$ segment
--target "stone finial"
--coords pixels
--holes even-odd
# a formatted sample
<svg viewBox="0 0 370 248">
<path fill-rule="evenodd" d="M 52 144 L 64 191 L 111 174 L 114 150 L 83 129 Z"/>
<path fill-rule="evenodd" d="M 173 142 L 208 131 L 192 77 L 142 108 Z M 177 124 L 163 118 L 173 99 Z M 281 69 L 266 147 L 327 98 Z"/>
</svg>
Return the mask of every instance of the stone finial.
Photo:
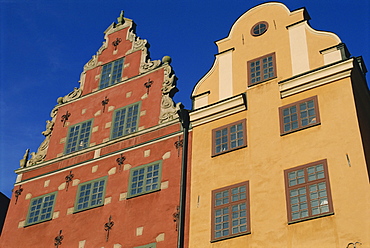
<svg viewBox="0 0 370 248">
<path fill-rule="evenodd" d="M 123 24 L 124 22 L 124 11 L 122 10 L 119 17 L 117 18 L 118 24 Z"/>
<path fill-rule="evenodd" d="M 26 166 L 29 156 L 30 149 L 27 149 L 23 157 L 24 158 L 20 160 L 20 168 L 22 168 L 26 167 Z"/>
<path fill-rule="evenodd" d="M 164 56 L 162 59 L 162 63 L 166 63 L 171 64 L 172 60 L 170 56 Z"/>
</svg>

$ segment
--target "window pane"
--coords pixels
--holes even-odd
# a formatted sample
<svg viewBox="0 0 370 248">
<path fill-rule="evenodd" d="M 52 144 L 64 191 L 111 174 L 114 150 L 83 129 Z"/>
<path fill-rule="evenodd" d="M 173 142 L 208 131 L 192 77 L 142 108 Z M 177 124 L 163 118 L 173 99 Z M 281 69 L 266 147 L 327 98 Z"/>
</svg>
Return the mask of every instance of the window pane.
<svg viewBox="0 0 370 248">
<path fill-rule="evenodd" d="M 79 150 L 86 148 L 89 144 L 89 139 L 91 131 L 92 121 L 93 120 L 90 120 L 85 122 L 77 124 L 69 128 L 68 136 L 66 146 L 65 152 L 66 154 Z"/>
<path fill-rule="evenodd" d="M 88 182 L 80 185 L 79 188 L 79 197 L 77 200 L 78 204 L 77 205 L 77 210 L 80 210 L 97 206 L 101 205 L 103 202 L 103 198 L 104 186 L 106 182 L 106 181 L 105 177 L 104 179 L 100 179 Z"/>
<path fill-rule="evenodd" d="M 120 137 L 131 133 L 136 131 L 137 129 L 138 122 L 139 118 L 139 103 L 135 103 L 137 104 L 132 105 L 116 110 L 114 116 L 113 123 L 113 127 L 111 137 L 114 138 Z"/>
<path fill-rule="evenodd" d="M 130 193 L 131 192 L 130 196 L 139 195 L 139 194 L 143 194 L 159 189 L 161 180 L 160 181 L 161 172 L 160 174 L 161 166 L 160 162 L 150 164 L 131 169 L 130 178 L 131 182 L 129 186 L 131 189 Z"/>
<path fill-rule="evenodd" d="M 31 200 L 30 208 L 28 213 L 28 217 L 26 222 L 27 224 L 31 224 L 36 223 L 40 221 L 45 221 L 51 219 L 53 207 L 55 203 L 55 199 L 56 193 L 52 193 L 54 194 L 39 197 Z"/>
<path fill-rule="evenodd" d="M 213 145 L 215 154 L 231 150 L 239 147 L 244 145 L 245 144 L 244 139 L 244 130 L 242 122 L 237 124 L 229 126 L 220 130 L 214 131 L 214 143 Z"/>
<path fill-rule="evenodd" d="M 102 66 L 102 70 L 100 83 L 99 88 L 102 89 L 119 82 L 121 81 L 122 75 L 123 63 L 124 59 L 122 58 Z"/>
<path fill-rule="evenodd" d="M 288 174 L 286 174 L 286 179 L 288 183 L 289 196 L 287 196 L 289 200 L 290 208 L 290 220 L 297 220 L 329 212 L 331 203 L 329 201 L 327 188 L 328 181 L 322 179 L 325 179 L 325 168 L 324 163 L 318 162 L 313 165 L 311 164 L 308 166 L 302 166 L 299 170 L 284 172 Z M 306 175 L 307 180 L 299 185 L 302 187 L 296 188 L 296 186 L 300 175 L 304 180 Z M 289 187 L 295 187 L 290 190 Z"/>
<path fill-rule="evenodd" d="M 246 232 L 248 229 L 247 210 L 246 195 L 247 189 L 247 185 L 243 184 L 236 187 L 228 187 L 227 189 L 213 193 L 215 201 L 213 204 L 214 225 L 213 228 L 214 231 L 213 238 L 217 239 L 231 235 Z M 222 208 L 218 205 L 220 204 L 219 200 L 224 200 L 222 199 L 227 199 L 227 201 L 222 203 Z"/>
</svg>

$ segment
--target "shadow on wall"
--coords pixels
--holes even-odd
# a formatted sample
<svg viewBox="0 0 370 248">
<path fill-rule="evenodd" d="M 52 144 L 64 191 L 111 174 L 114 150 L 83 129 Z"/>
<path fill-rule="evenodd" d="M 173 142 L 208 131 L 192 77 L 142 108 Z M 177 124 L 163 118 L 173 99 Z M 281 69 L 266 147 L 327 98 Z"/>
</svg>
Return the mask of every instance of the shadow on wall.
<svg viewBox="0 0 370 248">
<path fill-rule="evenodd" d="M 2 193 L 0 191 L 0 234 L 1 236 L 3 226 L 5 221 L 6 214 L 7 212 L 10 200 L 9 198 Z"/>
</svg>

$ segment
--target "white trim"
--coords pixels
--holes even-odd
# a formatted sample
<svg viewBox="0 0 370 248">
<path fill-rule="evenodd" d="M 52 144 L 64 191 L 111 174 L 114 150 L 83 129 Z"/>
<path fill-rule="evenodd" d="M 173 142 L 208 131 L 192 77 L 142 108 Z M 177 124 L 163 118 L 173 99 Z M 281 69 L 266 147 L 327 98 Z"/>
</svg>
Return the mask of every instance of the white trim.
<svg viewBox="0 0 370 248">
<path fill-rule="evenodd" d="M 224 117 L 230 115 L 243 111 L 247 109 L 246 103 L 244 102 L 243 95 L 238 95 L 229 99 L 221 101 L 216 103 L 194 111 L 190 113 L 190 120 L 192 124 L 192 128 Z"/>
<path fill-rule="evenodd" d="M 212 74 L 213 74 L 214 71 L 217 67 L 219 63 L 219 59 L 217 55 L 212 66 L 210 70 L 197 82 L 192 92 L 192 96 L 200 94 L 196 92 L 199 90 L 198 89 L 205 80 Z"/>
<path fill-rule="evenodd" d="M 353 59 L 349 59 L 340 63 L 335 64 L 318 70 L 312 71 L 297 77 L 279 83 L 280 93 L 282 98 L 305 91 L 316 87 L 336 81 L 350 76 L 353 66 Z"/>
<path fill-rule="evenodd" d="M 16 182 L 13 186 L 22 185 L 37 180 L 54 175 L 60 173 L 72 170 L 92 163 L 96 163 L 104 159 L 116 156 L 122 154 L 122 150 L 121 150 L 105 155 L 96 159 L 90 160 L 79 164 L 74 166 L 70 166 L 57 171 L 40 175 L 30 179 L 26 179 L 25 181 Z M 181 136 L 183 133 L 181 132 L 177 132 L 179 133 L 173 133 L 173 134 L 154 141 L 135 146 L 128 149 L 124 150 L 124 152 L 128 152 L 131 151 L 147 146 L 155 144 L 162 141 L 170 139 L 177 136 Z"/>
<path fill-rule="evenodd" d="M 170 126 L 176 124 L 176 123 L 180 125 L 180 124 L 177 119 L 168 122 L 144 129 L 140 131 L 111 140 L 82 150 L 67 154 L 57 158 L 43 162 L 42 163 L 27 167 L 23 168 L 21 168 L 15 171 L 18 175 L 19 174 L 34 170 L 57 162 L 89 152 L 98 150 L 102 148 L 118 142 L 148 133 L 162 128 L 166 126 Z M 94 154 L 95 156 L 95 151 Z"/>
<path fill-rule="evenodd" d="M 218 88 L 219 94 L 219 100 L 225 99 L 231 97 L 233 94 L 233 68 L 232 59 L 233 51 L 232 49 L 228 51 L 218 55 L 219 59 L 219 90 Z"/>
<path fill-rule="evenodd" d="M 303 11 L 303 9 L 299 9 L 295 11 L 291 12 L 284 4 L 277 2 L 266 2 L 268 3 L 264 3 L 250 9 L 240 16 L 234 23 L 231 28 L 229 33 L 227 37 L 222 39 L 215 42 L 218 47 L 220 44 L 229 40 L 231 40 L 231 38 L 233 34 L 235 26 L 237 26 L 239 22 L 241 22 L 245 17 L 247 15 L 251 12 L 256 10 L 260 8 L 263 8 L 267 6 L 277 6 L 281 7 L 287 11 L 288 15 L 290 15 L 294 14 L 300 11 Z M 253 26 L 255 24 L 254 22 Z"/>
<path fill-rule="evenodd" d="M 293 76 L 310 70 L 309 61 L 307 42 L 306 31 L 307 22 L 305 21 L 298 24 L 288 27 L 291 57 L 292 71 Z"/>
</svg>

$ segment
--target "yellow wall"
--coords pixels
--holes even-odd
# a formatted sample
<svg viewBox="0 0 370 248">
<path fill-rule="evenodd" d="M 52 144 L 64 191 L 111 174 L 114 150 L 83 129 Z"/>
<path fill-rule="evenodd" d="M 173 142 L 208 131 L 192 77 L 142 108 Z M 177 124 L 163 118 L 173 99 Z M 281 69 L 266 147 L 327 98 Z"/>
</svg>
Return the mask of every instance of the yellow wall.
<svg viewBox="0 0 370 248">
<path fill-rule="evenodd" d="M 189 248 L 206 247 L 345 247 L 348 243 L 358 241 L 370 246 L 368 218 L 370 220 L 369 207 L 369 184 L 352 91 L 351 78 L 347 77 L 282 99 L 280 94 L 278 82 L 292 76 L 289 36 L 287 26 L 303 19 L 303 9 L 290 14 L 282 4 L 273 3 L 260 5 L 248 11 L 238 19 L 232 28 L 229 37 L 217 42 L 220 52 L 233 48 L 233 83 L 234 95 L 245 92 L 247 96 L 247 110 L 199 125 L 193 127 L 190 214 L 190 227 Z M 327 159 L 334 215 L 288 224 L 284 179 L 284 170 L 322 159 Z M 212 190 L 249 180 L 251 234 L 241 236 L 211 243 L 211 194 Z M 318 96 L 321 124 L 286 135 L 280 136 L 279 115 L 277 108 L 313 96 Z M 246 118 L 247 147 L 213 157 L 211 157 L 212 139 L 212 129 L 237 121 Z M 276 52 L 277 78 L 248 88 L 247 83 L 247 61 L 272 52 Z M 334 34 L 317 32 L 306 27 L 307 46 L 310 70 L 324 65 L 324 61 L 319 51 L 338 44 L 339 39 Z M 216 66 L 197 84 L 193 96 L 210 90 L 208 105 L 218 101 L 218 71 L 223 69 Z M 269 23 L 269 30 L 260 37 L 252 37 L 249 33 L 252 26 L 263 19 Z M 352 162 L 348 165 L 346 153 Z"/>
</svg>

